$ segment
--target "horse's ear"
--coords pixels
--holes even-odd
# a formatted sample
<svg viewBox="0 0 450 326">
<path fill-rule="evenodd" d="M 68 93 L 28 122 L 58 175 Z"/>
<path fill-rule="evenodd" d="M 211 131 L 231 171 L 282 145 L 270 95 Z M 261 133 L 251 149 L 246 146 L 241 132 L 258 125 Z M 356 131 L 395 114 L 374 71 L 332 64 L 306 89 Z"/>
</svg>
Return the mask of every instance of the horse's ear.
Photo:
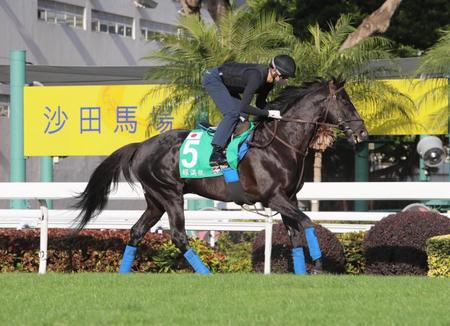
<svg viewBox="0 0 450 326">
<path fill-rule="evenodd" d="M 340 82 L 339 80 L 334 77 L 329 81 L 329 89 L 335 91 L 341 87 Z"/>
<path fill-rule="evenodd" d="M 332 77 L 330 81 L 329 80 L 328 85 L 331 94 L 338 90 L 344 87 L 345 81 L 342 77 L 342 75 L 337 76 L 339 77 Z"/>
<path fill-rule="evenodd" d="M 342 74 L 339 74 L 337 77 L 333 78 L 333 81 L 337 88 L 342 88 L 344 85 L 346 81 L 344 80 L 346 79 L 344 79 Z"/>
<path fill-rule="evenodd" d="M 331 91 L 332 90 L 336 90 L 336 86 L 334 76 L 329 82 L 328 84 Z"/>
</svg>

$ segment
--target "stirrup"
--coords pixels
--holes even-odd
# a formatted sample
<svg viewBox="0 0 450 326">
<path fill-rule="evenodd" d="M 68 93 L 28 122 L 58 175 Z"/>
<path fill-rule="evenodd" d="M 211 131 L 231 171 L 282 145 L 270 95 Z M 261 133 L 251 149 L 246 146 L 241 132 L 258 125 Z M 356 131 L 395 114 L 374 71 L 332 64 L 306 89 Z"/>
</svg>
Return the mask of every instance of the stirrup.
<svg viewBox="0 0 450 326">
<path fill-rule="evenodd" d="M 213 151 L 211 155 L 209 160 L 209 164 L 213 169 L 213 171 L 220 172 L 221 169 L 226 168 L 229 166 L 227 160 L 226 155 L 225 153 L 215 152 L 213 148 Z M 216 153 L 216 157 L 215 155 Z"/>
<path fill-rule="evenodd" d="M 226 164 L 218 165 L 210 165 L 213 173 L 217 174 L 222 172 L 224 169 L 229 168 L 229 167 L 228 163 L 224 163 Z"/>
<path fill-rule="evenodd" d="M 211 167 L 216 166 L 218 166 L 222 168 L 223 167 L 227 167 L 229 166 L 227 160 L 226 162 L 226 158 L 225 160 L 217 160 L 209 161 L 209 163 Z"/>
</svg>

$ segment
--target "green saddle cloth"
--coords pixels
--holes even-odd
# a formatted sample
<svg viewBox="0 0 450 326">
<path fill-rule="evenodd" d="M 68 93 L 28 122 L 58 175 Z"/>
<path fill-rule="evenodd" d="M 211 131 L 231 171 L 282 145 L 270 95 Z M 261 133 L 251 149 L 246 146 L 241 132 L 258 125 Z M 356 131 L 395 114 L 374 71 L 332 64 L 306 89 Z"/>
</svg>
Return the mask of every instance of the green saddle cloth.
<svg viewBox="0 0 450 326">
<path fill-rule="evenodd" d="M 211 142 L 214 135 L 203 129 L 196 129 L 191 131 L 183 143 L 180 150 L 179 169 L 181 178 L 201 178 L 221 176 L 224 175 L 219 168 L 212 169 L 208 162 L 212 152 L 212 147 Z M 239 158 L 239 149 L 251 133 L 255 128 L 255 124 L 251 122 L 248 130 L 237 136 L 233 137 L 226 150 L 226 155 L 229 166 L 234 169 L 237 169 Z"/>
</svg>

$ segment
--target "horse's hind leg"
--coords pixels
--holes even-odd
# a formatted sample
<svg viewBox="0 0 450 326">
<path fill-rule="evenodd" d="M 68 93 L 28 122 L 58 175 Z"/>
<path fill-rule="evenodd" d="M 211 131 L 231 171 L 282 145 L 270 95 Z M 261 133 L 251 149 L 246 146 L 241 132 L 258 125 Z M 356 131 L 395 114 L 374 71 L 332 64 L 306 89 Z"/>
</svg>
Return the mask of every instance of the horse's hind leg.
<svg viewBox="0 0 450 326">
<path fill-rule="evenodd" d="M 145 194 L 147 204 L 147 208 L 136 223 L 132 226 L 130 233 L 130 239 L 126 247 L 121 264 L 119 270 L 120 273 L 126 273 L 130 272 L 135 256 L 138 244 L 141 242 L 147 232 L 159 221 L 163 214 L 164 210 L 162 206 L 157 201 L 153 199 L 147 194 Z"/>
<path fill-rule="evenodd" d="M 186 233 L 185 226 L 184 207 L 183 195 L 174 194 L 166 197 L 168 203 L 165 207 L 168 215 L 171 233 L 171 237 L 173 242 L 182 253 L 191 266 L 192 266 L 196 273 L 203 274 L 210 274 L 210 271 L 202 261 L 195 251 L 189 247 L 188 239 Z"/>
</svg>

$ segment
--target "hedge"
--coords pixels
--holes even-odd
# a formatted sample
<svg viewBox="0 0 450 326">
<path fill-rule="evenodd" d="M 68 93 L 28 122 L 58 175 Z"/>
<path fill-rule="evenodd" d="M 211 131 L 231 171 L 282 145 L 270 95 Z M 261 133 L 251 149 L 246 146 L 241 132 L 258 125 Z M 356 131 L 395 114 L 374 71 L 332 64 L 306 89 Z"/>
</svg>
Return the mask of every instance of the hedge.
<svg viewBox="0 0 450 326">
<path fill-rule="evenodd" d="M 434 277 L 439 276 L 450 277 L 450 234 L 438 236 L 428 239 L 426 244 L 427 250 L 426 248 L 428 259 L 428 268 L 429 266 L 428 276 Z"/>
<path fill-rule="evenodd" d="M 48 252 L 47 270 L 55 272 L 117 272 L 121 261 L 124 248 L 128 240 L 129 230 L 84 230 L 78 234 L 73 234 L 72 230 L 56 229 L 49 229 Z M 36 229 L 19 230 L 5 229 L 0 229 L 0 272 L 37 272 L 39 267 L 39 253 L 40 231 Z M 147 233 L 137 252 L 136 259 L 132 270 L 142 272 L 188 272 L 193 270 L 186 263 L 180 252 L 171 241 L 168 234 L 161 234 Z M 198 253 L 202 259 L 210 268 L 214 272 L 220 272 L 229 270 L 223 253 L 210 247 L 206 243 L 192 238 L 189 243 Z"/>
<path fill-rule="evenodd" d="M 345 259 L 345 270 L 346 274 L 354 274 L 352 275 L 364 274 L 365 270 L 365 260 L 363 248 L 363 242 L 365 234 L 365 231 L 358 232 L 351 232 L 338 234 L 336 235 L 341 244 L 343 248 Z"/>
<path fill-rule="evenodd" d="M 219 251 L 224 253 L 225 257 L 225 262 L 222 267 L 223 272 L 252 272 L 252 242 L 256 235 L 256 232 L 234 232 L 224 231 L 226 232 L 221 232 L 219 238 L 216 243 L 216 246 Z"/>
<path fill-rule="evenodd" d="M 426 248 L 426 241 L 431 237 L 450 233 L 450 219 L 445 216 L 432 212 L 406 211 L 387 216 L 375 224 L 366 234 L 363 245 L 366 262 L 366 273 L 370 274 L 387 275 L 427 275 L 428 270 Z"/>
</svg>

